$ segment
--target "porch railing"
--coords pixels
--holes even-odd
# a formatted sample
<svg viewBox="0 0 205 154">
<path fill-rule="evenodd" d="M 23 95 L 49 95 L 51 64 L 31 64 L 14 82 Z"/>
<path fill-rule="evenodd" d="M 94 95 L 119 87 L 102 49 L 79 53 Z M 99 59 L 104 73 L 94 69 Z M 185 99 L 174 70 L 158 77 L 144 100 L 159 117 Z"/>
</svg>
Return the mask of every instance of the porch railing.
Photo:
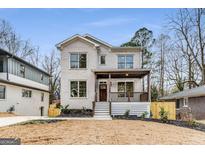
<svg viewBox="0 0 205 154">
<path fill-rule="evenodd" d="M 146 92 L 110 92 L 110 101 L 113 102 L 147 102 L 148 100 L 148 93 Z"/>
</svg>

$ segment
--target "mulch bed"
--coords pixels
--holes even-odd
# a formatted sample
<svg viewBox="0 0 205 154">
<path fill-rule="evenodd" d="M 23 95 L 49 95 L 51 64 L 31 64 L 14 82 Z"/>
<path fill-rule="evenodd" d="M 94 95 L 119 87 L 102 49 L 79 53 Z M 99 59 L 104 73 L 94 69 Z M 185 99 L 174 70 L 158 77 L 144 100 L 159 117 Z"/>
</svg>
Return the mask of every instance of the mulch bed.
<svg viewBox="0 0 205 154">
<path fill-rule="evenodd" d="M 119 115 L 117 116 L 113 116 L 113 119 L 117 119 L 132 120 L 137 120 L 148 121 L 162 123 L 173 125 L 177 126 L 182 127 L 188 128 L 201 131 L 205 132 L 205 124 L 199 123 L 195 121 L 188 121 L 172 120 L 168 120 L 165 122 L 163 122 L 159 119 L 146 118 L 142 118 L 135 116 L 130 116 L 126 117 L 123 115 Z"/>
<path fill-rule="evenodd" d="M 70 110 L 66 113 L 60 113 L 62 114 L 56 117 L 83 117 L 81 118 L 86 117 L 84 118 L 88 117 L 92 117 L 93 116 L 92 112 L 93 114 L 92 110 L 88 109 L 84 110 L 78 109 L 68 109 Z"/>
<path fill-rule="evenodd" d="M 23 122 L 16 124 L 13 125 L 22 125 L 35 124 L 43 124 L 56 123 L 62 121 L 66 121 L 64 120 L 59 119 L 59 120 L 54 119 L 48 120 L 50 119 L 46 120 L 48 119 L 44 120 L 31 120 L 24 122 Z"/>
</svg>

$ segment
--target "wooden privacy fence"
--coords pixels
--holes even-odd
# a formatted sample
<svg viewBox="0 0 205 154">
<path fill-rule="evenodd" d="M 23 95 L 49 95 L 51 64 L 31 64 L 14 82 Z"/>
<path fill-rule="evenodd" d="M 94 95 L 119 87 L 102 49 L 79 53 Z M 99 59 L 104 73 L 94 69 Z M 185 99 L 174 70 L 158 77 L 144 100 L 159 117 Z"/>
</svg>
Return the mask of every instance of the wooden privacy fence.
<svg viewBox="0 0 205 154">
<path fill-rule="evenodd" d="M 52 104 L 49 106 L 48 115 L 48 116 L 53 117 L 59 116 L 61 112 L 62 111 L 58 108 L 56 108 L 56 104 Z"/>
<path fill-rule="evenodd" d="M 165 110 L 166 111 L 168 112 L 168 119 L 171 120 L 176 120 L 176 111 L 175 102 L 152 102 L 151 105 L 151 110 L 152 118 L 156 119 L 160 119 L 160 117 L 159 113 L 161 109 L 162 106 Z"/>
</svg>

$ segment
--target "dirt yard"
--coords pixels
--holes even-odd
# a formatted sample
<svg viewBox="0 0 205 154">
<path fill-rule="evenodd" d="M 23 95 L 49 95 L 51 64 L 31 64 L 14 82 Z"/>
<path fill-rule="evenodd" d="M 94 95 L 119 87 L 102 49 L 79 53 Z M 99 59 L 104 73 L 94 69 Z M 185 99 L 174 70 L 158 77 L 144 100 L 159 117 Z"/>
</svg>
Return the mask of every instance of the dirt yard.
<svg viewBox="0 0 205 154">
<path fill-rule="evenodd" d="M 72 120 L 68 121 L 62 121 L 54 123 L 44 124 L 32 124 L 20 125 L 5 127 L 0 128 L 0 137 L 16 137 L 21 138 L 23 144 L 205 144 L 205 133 L 198 131 L 186 128 L 152 122 L 151 122 L 124 120 L 101 121 L 87 120 L 83 121 L 77 120 Z"/>
<path fill-rule="evenodd" d="M 3 117 L 10 117 L 15 116 L 15 114 L 4 112 L 0 112 L 0 118 Z"/>
</svg>

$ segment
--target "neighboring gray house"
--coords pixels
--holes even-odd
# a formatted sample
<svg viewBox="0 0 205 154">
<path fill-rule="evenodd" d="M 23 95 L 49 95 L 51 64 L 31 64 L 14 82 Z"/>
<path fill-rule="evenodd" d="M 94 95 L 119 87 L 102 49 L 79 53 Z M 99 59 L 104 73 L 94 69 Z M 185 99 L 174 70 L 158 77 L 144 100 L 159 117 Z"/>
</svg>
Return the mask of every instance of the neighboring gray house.
<svg viewBox="0 0 205 154">
<path fill-rule="evenodd" d="M 171 101 L 175 101 L 176 103 L 176 107 L 177 113 L 181 107 L 190 107 L 193 117 L 193 118 L 198 120 L 201 119 L 205 119 L 205 86 L 201 86 L 196 88 L 190 89 L 189 89 L 176 93 L 160 98 L 160 100 Z"/>
<path fill-rule="evenodd" d="M 61 104 L 65 105 L 69 104 L 69 108 L 74 109 L 83 109 L 81 108 L 93 109 L 96 117 L 108 117 L 111 115 L 122 115 L 128 110 L 130 110 L 130 114 L 140 116 L 144 111 L 150 112 L 150 69 L 141 69 L 141 62 L 142 52 L 141 48 L 131 47 L 115 47 L 95 37 L 88 34 L 82 35 L 77 34 L 61 42 L 56 45 L 61 53 Z M 143 78 L 145 78 L 144 82 L 145 84 L 145 89 L 143 89 Z"/>
<path fill-rule="evenodd" d="M 13 55 L 10 53 L 0 48 L 0 112 L 5 112 L 12 107 L 16 110 L 13 112 L 17 115 L 33 115 L 38 116 L 43 115 L 47 115 L 48 111 L 49 99 L 49 74 L 33 65 L 18 57 Z"/>
</svg>

